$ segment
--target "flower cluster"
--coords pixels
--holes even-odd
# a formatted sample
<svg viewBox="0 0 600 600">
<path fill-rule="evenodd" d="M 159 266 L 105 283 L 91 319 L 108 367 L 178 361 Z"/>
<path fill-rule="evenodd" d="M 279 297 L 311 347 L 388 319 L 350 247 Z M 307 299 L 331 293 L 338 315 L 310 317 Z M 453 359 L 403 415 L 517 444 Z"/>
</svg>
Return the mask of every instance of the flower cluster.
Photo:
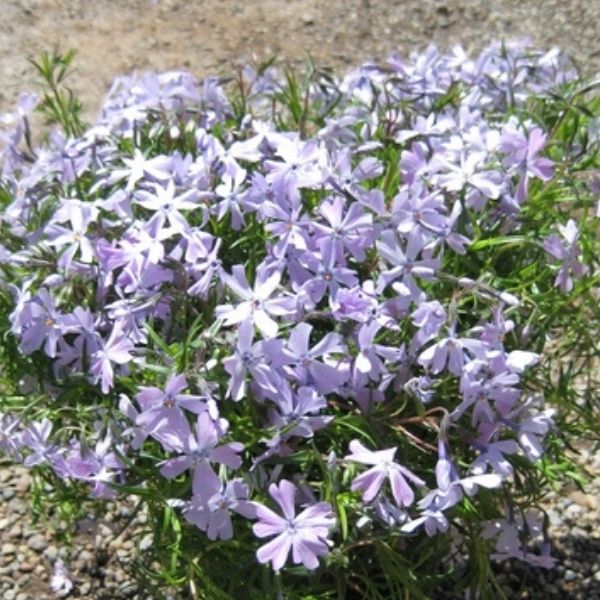
<svg viewBox="0 0 600 600">
<path fill-rule="evenodd" d="M 554 164 L 546 155 L 548 133 L 535 121 L 513 116 L 533 95 L 542 95 L 574 77 L 562 55 L 494 45 L 473 61 L 458 48 L 446 56 L 432 49 L 405 62 L 394 56 L 386 66 L 365 65 L 338 82 L 314 80 L 305 93 L 316 114 L 294 128 L 291 114 L 272 112 L 283 85 L 274 68 L 241 71 L 242 104 L 215 78 L 201 81 L 179 72 L 119 79 L 110 91 L 97 122 L 77 138 L 54 131 L 43 148 L 25 148 L 31 97 L 24 97 L 0 154 L 2 185 L 9 199 L 0 216 L 2 286 L 12 294 L 10 329 L 23 355 L 46 356 L 53 375 L 42 389 L 60 417 L 34 420 L 6 413 L 0 425 L 0 448 L 30 466 L 48 464 L 61 479 L 87 482 L 94 497 L 112 498 L 131 477 L 144 486 L 132 464 L 151 464 L 144 477 L 171 481 L 169 505 L 211 540 L 234 538 L 238 525 L 251 518 L 256 538 L 276 537 L 257 550 L 257 559 L 279 571 L 289 560 L 315 570 L 332 545 L 343 488 L 324 491 L 325 482 L 343 470 L 346 491 L 361 492 L 352 505 L 356 519 L 412 536 L 421 526 L 428 536 L 449 531 L 455 506 L 484 489 L 510 485 L 514 457 L 535 463 L 544 453 L 544 438 L 552 427 L 552 412 L 521 383 L 538 358 L 515 334 L 521 303 L 508 289 L 494 289 L 470 246 L 496 232 L 519 234 L 519 214 L 533 190 L 554 177 Z M 577 225 L 571 220 L 542 246 L 563 263 L 555 283 L 566 293 L 586 271 L 578 261 Z M 63 392 L 73 380 L 86 387 L 101 410 L 71 438 L 65 425 L 73 417 Z M 517 556 L 512 524 L 504 530 L 500 553 Z M 283 517 L 266 507 L 266 491 L 280 506 Z"/>
</svg>

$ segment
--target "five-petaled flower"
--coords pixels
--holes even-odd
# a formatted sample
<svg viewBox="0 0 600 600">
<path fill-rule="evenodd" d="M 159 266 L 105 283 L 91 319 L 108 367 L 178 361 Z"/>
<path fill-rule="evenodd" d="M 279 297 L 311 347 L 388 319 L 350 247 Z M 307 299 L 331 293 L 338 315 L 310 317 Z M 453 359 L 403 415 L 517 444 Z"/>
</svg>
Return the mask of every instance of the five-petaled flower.
<svg viewBox="0 0 600 600">
<path fill-rule="evenodd" d="M 352 453 L 344 458 L 347 460 L 373 466 L 368 470 L 355 478 L 351 486 L 351 490 L 359 490 L 363 492 L 363 500 L 368 503 L 377 496 L 385 480 L 389 479 L 394 499 L 398 506 L 410 506 L 414 500 L 414 493 L 407 480 L 420 487 L 426 483 L 405 467 L 395 462 L 396 447 L 378 451 L 369 451 L 359 440 L 354 440 L 348 445 Z"/>
<path fill-rule="evenodd" d="M 330 542 L 328 538 L 331 528 L 336 524 L 331 505 L 326 502 L 320 502 L 309 506 L 296 515 L 294 504 L 296 488 L 292 483 L 286 480 L 281 480 L 278 485 L 273 483 L 269 487 L 269 493 L 282 509 L 283 517 L 261 504 L 256 504 L 256 515 L 259 520 L 253 526 L 254 535 L 261 538 L 277 535 L 274 539 L 257 550 L 257 557 L 260 563 L 271 562 L 274 570 L 279 571 L 287 561 L 290 550 L 292 550 L 292 559 L 295 564 L 302 563 L 307 569 L 316 569 L 319 563 L 318 557 L 328 553 Z"/>
</svg>

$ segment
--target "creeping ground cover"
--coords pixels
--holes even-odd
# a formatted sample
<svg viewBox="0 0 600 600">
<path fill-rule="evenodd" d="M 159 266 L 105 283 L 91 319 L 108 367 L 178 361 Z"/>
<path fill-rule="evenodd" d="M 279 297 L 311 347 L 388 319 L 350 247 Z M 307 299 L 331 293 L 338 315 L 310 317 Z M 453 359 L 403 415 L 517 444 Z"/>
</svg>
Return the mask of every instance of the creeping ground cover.
<svg viewBox="0 0 600 600">
<path fill-rule="evenodd" d="M 6 459 L 31 467 L 36 479 L 32 499 L 36 516 L 62 531 L 65 545 L 79 518 L 101 515 L 107 502 L 134 496 L 146 517 L 146 529 L 132 531 L 138 555 L 134 573 L 153 597 L 219 599 L 391 599 L 503 597 L 491 564 L 515 558 L 541 568 L 554 564 L 542 501 L 547 490 L 569 480 L 585 486 L 585 478 L 565 452 L 582 436 L 598 438 L 598 269 L 600 102 L 595 81 L 583 81 L 560 51 L 540 52 L 521 44 L 495 44 L 471 59 L 459 47 L 446 55 L 434 50 L 359 67 L 341 78 L 310 63 L 302 74 L 270 64 L 240 68 L 229 77 L 199 80 L 185 72 L 136 75 L 116 80 L 94 125 L 83 123 L 80 105 L 63 82 L 73 55 L 49 53 L 33 64 L 45 82 L 40 94 L 23 94 L 14 113 L 2 116 L 0 156 L 0 447 Z M 58 596 L 77 591 L 61 561 L 51 582 Z M 33 110 L 49 120 L 44 139 L 31 128 Z"/>
</svg>

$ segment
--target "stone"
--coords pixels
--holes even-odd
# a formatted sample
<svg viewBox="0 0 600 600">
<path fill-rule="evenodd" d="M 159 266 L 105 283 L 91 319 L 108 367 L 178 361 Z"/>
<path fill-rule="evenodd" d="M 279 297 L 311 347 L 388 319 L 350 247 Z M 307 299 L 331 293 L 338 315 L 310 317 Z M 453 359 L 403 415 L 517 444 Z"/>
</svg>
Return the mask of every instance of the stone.
<svg viewBox="0 0 600 600">
<path fill-rule="evenodd" d="M 583 514 L 584 508 L 578 504 L 572 503 L 566 508 L 565 512 L 565 516 L 569 519 L 573 520 Z"/>
<path fill-rule="evenodd" d="M 15 554 L 17 550 L 16 546 L 13 544 L 8 542 L 3 544 L 0 550 L 0 555 L 8 555 Z"/>
<path fill-rule="evenodd" d="M 28 573 L 33 571 L 35 569 L 35 565 L 30 562 L 22 562 L 19 566 L 19 570 L 24 573 Z"/>
<path fill-rule="evenodd" d="M 79 561 L 86 563 L 90 563 L 94 562 L 94 555 L 90 552 L 88 550 L 84 550 L 79 553 L 78 557 Z"/>
<path fill-rule="evenodd" d="M 56 546 L 50 545 L 45 549 L 44 554 L 47 559 L 51 562 L 55 562 L 58 557 L 58 550 Z"/>
<path fill-rule="evenodd" d="M 19 478 L 16 484 L 16 489 L 18 493 L 22 494 L 28 491 L 31 486 L 32 482 L 32 477 L 27 473 L 23 473 Z"/>
<path fill-rule="evenodd" d="M 15 497 L 10 500 L 8 504 L 8 509 L 9 507 L 10 512 L 14 512 L 20 514 L 26 514 L 28 511 L 28 506 L 26 502 L 19 498 Z"/>
<path fill-rule="evenodd" d="M 4 500 L 9 500 L 15 497 L 16 493 L 14 489 L 11 488 L 7 488 L 2 491 L 2 496 Z"/>
<path fill-rule="evenodd" d="M 48 547 L 48 543 L 46 539 L 43 535 L 39 534 L 35 534 L 29 538 L 27 542 L 27 546 L 31 549 L 37 552 L 42 552 Z"/>
<path fill-rule="evenodd" d="M 11 539 L 20 538 L 22 537 L 22 528 L 20 523 L 16 522 L 11 528 L 8 533 Z"/>
<path fill-rule="evenodd" d="M 91 585 L 90 582 L 84 582 L 79 586 L 79 590 L 80 594 L 84 597 L 87 597 L 91 589 Z"/>
</svg>

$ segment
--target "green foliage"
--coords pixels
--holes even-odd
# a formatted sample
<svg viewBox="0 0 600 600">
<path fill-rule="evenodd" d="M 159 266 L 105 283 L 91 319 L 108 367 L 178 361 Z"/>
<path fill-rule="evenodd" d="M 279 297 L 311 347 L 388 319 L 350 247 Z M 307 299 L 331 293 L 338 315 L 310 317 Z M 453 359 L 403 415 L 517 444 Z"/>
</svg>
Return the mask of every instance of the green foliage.
<svg viewBox="0 0 600 600">
<path fill-rule="evenodd" d="M 61 54 L 57 48 L 52 51 L 43 52 L 38 60 L 29 59 L 29 61 L 36 70 L 42 81 L 44 88 L 44 93 L 38 109 L 46 118 L 48 124 L 59 125 L 67 136 L 77 136 L 84 132 L 85 125 L 81 118 L 82 105 L 70 88 L 66 87 L 64 82 L 67 77 L 76 52 L 71 50 Z"/>
</svg>

